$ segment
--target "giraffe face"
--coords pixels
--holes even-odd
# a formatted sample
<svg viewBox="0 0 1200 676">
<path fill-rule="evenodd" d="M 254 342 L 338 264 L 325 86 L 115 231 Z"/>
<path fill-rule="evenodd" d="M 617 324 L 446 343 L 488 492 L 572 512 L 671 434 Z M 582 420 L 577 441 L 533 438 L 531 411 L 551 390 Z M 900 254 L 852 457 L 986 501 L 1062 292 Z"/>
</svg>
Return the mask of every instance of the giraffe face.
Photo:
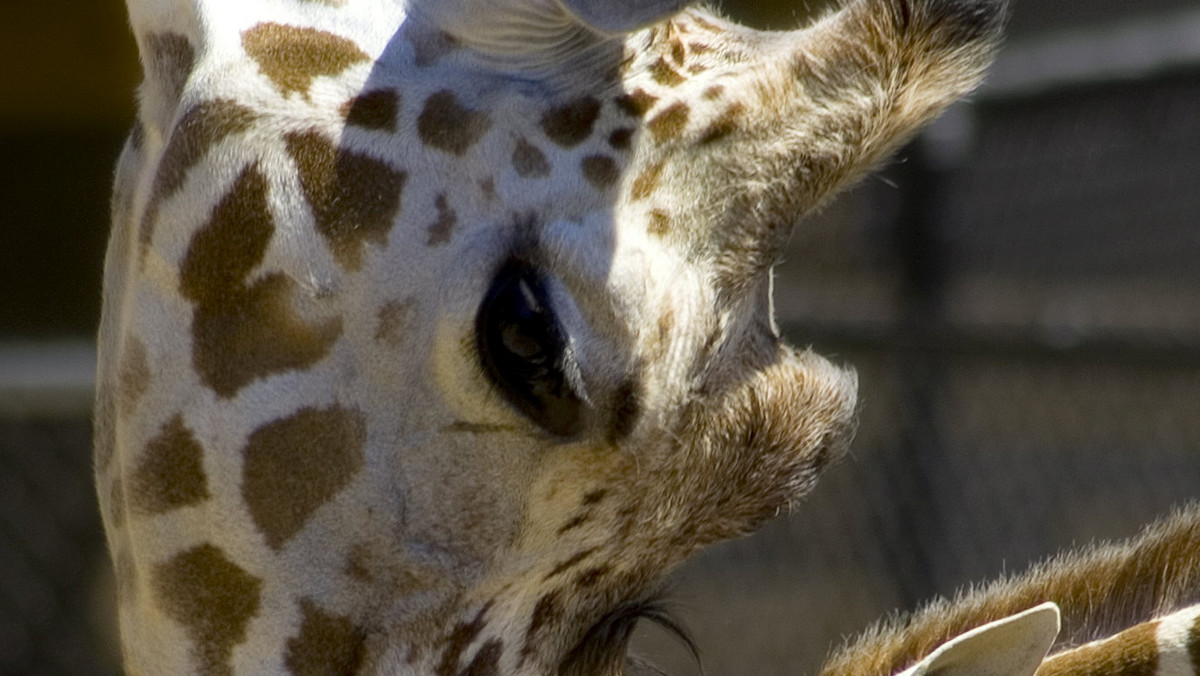
<svg viewBox="0 0 1200 676">
<path fill-rule="evenodd" d="M 232 14 L 220 3 L 194 0 L 176 14 L 130 4 L 147 71 L 139 130 L 119 168 L 117 220 L 109 258 L 98 420 L 98 481 L 121 587 L 128 662 L 150 673 L 310 671 L 316 664 L 359 673 L 619 673 L 631 625 L 667 571 L 707 543 L 748 532 L 799 497 L 845 445 L 854 408 L 855 378 L 815 355 L 783 345 L 771 319 L 770 268 L 794 221 L 885 156 L 913 130 L 978 81 L 1004 14 L 1001 2 L 858 0 L 802 32 L 758 34 L 671 1 L 413 0 L 406 15 L 370 3 L 300 2 Z"/>
</svg>

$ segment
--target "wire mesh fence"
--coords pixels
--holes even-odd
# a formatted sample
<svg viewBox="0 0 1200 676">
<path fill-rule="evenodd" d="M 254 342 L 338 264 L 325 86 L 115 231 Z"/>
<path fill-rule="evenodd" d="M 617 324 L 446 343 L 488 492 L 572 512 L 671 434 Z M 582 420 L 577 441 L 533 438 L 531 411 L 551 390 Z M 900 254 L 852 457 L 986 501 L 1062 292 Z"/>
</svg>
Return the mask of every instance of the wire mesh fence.
<svg viewBox="0 0 1200 676">
<path fill-rule="evenodd" d="M 0 420 L 0 675 L 54 675 L 115 674 L 111 636 L 114 607 L 108 599 L 111 586 L 90 471 L 90 426 L 86 416 L 69 419 L 39 420 Z"/>
</svg>

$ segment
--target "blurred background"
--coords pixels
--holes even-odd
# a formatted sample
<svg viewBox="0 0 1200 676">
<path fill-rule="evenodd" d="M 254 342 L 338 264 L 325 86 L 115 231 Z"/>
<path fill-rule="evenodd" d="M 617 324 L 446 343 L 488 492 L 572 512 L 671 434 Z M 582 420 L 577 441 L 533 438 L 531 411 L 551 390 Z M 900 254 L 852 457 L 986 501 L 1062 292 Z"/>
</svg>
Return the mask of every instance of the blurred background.
<svg viewBox="0 0 1200 676">
<path fill-rule="evenodd" d="M 756 536 L 708 550 L 674 577 L 672 604 L 697 637 L 709 676 L 813 674 L 830 648 L 883 615 L 1096 538 L 1124 538 L 1171 507 L 1200 495 L 1200 10 L 1193 0 L 1016 0 L 1009 40 L 986 86 L 967 103 L 957 106 L 885 168 L 797 229 L 775 287 L 781 323 L 790 339 L 858 369 L 862 422 L 849 459 L 830 470 L 807 501 Z M 0 3 L 0 321 L 0 674 L 114 674 L 109 577 L 91 486 L 89 414 L 111 168 L 132 116 L 137 58 L 118 0 L 42 0 L 36 3 Z M 724 11 L 759 27 L 791 27 L 824 8 L 822 2 L 727 0 Z M 640 651 L 676 675 L 698 673 L 684 651 L 650 627 L 637 638 Z"/>
</svg>

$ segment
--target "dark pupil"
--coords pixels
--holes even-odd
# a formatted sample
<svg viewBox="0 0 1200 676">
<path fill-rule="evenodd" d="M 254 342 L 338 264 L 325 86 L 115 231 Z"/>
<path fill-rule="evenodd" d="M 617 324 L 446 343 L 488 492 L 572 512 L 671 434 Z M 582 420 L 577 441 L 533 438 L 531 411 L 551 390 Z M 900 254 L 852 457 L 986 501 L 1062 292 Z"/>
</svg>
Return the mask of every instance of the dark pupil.
<svg viewBox="0 0 1200 676">
<path fill-rule="evenodd" d="M 543 364 L 547 358 L 547 353 L 543 347 L 544 335 L 532 335 L 538 327 L 520 323 L 505 323 L 501 330 L 501 341 L 506 350 L 516 357 L 535 364 Z"/>
<path fill-rule="evenodd" d="M 507 351 L 516 357 L 537 365 L 544 364 L 549 357 L 547 350 L 553 339 L 551 332 L 551 320 L 539 302 L 535 291 L 525 279 L 518 279 L 505 290 L 511 292 L 511 316 L 500 323 L 500 342 Z M 510 295 L 501 291 L 502 296 Z"/>
<path fill-rule="evenodd" d="M 538 274 L 526 264 L 510 263 L 501 270 L 481 306 L 476 321 L 477 343 L 483 368 L 508 401 L 547 431 L 560 436 L 571 436 L 581 429 L 582 402 L 568 382 L 563 368 L 569 359 L 566 343 Z"/>
</svg>

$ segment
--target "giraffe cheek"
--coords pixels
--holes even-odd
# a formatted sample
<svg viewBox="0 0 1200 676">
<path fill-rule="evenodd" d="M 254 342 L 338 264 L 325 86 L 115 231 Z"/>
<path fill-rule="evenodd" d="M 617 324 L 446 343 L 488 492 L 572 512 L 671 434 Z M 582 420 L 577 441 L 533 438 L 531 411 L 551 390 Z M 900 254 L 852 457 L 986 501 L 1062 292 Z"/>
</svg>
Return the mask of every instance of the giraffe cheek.
<svg viewBox="0 0 1200 676">
<path fill-rule="evenodd" d="M 244 452 L 243 483 L 243 498 L 257 527 L 269 546 L 277 551 L 302 529 L 318 508 L 329 502 L 348 485 L 363 466 L 367 424 L 359 411 L 335 407 L 327 409 L 303 409 L 290 417 L 264 425 L 251 435 Z"/>
<path fill-rule="evenodd" d="M 433 548 L 447 556 L 454 569 L 445 571 L 451 575 L 502 559 L 517 541 L 523 518 L 522 501 L 527 489 L 527 478 L 535 472 L 534 463 L 526 453 L 513 453 L 511 433 L 476 427 L 460 426 L 442 430 L 432 447 L 415 452 L 432 454 L 436 461 L 415 463 L 407 468 L 406 520 L 403 538 L 413 546 Z"/>
</svg>

